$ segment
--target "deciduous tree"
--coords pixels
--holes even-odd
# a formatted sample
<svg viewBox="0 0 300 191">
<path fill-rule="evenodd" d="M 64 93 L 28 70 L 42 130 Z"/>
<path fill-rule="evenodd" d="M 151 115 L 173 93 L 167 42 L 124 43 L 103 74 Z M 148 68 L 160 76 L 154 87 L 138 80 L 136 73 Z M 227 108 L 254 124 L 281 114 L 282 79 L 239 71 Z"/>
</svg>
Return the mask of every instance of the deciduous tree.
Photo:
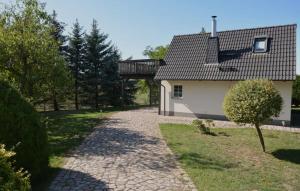
<svg viewBox="0 0 300 191">
<path fill-rule="evenodd" d="M 239 82 L 231 88 L 225 97 L 223 105 L 224 112 L 226 116 L 229 120 L 233 121 L 239 124 L 249 123 L 255 126 L 264 152 L 265 152 L 265 146 L 263 136 L 260 127 L 261 125 L 272 117 L 278 117 L 282 108 L 283 101 L 278 90 L 274 86 L 272 82 L 267 80 L 247 80 Z"/>
<path fill-rule="evenodd" d="M 158 84 L 153 82 L 153 80 L 149 80 L 149 79 L 147 80 L 139 80 L 138 83 L 138 91 L 142 93 L 144 93 L 148 92 L 149 94 L 149 101 L 151 106 L 152 104 L 152 102 L 156 102 L 157 100 L 158 99 L 153 99 L 152 92 L 152 90 L 156 90 L 160 87 L 159 86 Z M 165 45 L 167 46 L 158 46 L 154 48 L 150 47 L 152 46 L 147 46 L 143 53 L 146 56 L 151 59 L 158 59 L 156 60 L 164 59 L 165 56 L 168 50 L 169 45 Z"/>
<path fill-rule="evenodd" d="M 44 9 L 44 5 L 35 0 L 19 0 L 14 4 L 5 6 L 0 15 L 0 70 L 1 76 L 5 76 L 9 82 L 17 88 L 22 94 L 24 96 L 34 104 L 37 104 L 43 102 L 47 96 L 49 80 L 51 80 L 51 72 L 60 58 L 59 49 L 59 44 L 53 36 L 54 29 L 50 17 Z"/>
</svg>

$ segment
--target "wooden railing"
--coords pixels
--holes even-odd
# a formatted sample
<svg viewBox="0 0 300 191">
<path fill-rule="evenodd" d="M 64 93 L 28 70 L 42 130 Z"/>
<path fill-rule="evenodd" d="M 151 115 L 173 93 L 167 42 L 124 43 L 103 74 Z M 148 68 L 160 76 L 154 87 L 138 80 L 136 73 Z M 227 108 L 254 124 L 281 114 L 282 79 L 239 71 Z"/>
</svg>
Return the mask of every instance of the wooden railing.
<svg viewBox="0 0 300 191">
<path fill-rule="evenodd" d="M 145 59 L 141 60 L 128 60 L 119 62 L 118 67 L 120 76 L 137 77 L 142 78 L 143 76 L 148 77 L 154 76 L 152 77 L 154 77 L 160 66 L 164 63 L 163 60 L 148 59 Z"/>
</svg>

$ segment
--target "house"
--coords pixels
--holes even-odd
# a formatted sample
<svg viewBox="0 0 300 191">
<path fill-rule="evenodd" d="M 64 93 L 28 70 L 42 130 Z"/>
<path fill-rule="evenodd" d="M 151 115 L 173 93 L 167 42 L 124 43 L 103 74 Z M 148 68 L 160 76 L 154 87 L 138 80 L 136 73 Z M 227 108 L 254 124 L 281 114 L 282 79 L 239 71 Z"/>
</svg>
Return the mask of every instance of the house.
<svg viewBox="0 0 300 191">
<path fill-rule="evenodd" d="M 216 29 L 216 17 L 212 17 L 212 32 L 174 36 L 164 61 L 166 63 L 159 67 L 154 79 L 161 81 L 160 112 L 162 114 L 173 116 L 195 116 L 201 118 L 208 118 L 212 119 L 227 120 L 223 112 L 222 105 L 224 97 L 228 90 L 236 83 L 241 80 L 258 79 L 265 79 L 272 80 L 282 96 L 284 103 L 282 111 L 279 117 L 274 119 L 272 123 L 281 124 L 284 120 L 285 124 L 289 124 L 291 119 L 291 108 L 292 84 L 296 77 L 296 24 L 287 25 L 255 28 L 223 31 L 218 32 Z"/>
</svg>

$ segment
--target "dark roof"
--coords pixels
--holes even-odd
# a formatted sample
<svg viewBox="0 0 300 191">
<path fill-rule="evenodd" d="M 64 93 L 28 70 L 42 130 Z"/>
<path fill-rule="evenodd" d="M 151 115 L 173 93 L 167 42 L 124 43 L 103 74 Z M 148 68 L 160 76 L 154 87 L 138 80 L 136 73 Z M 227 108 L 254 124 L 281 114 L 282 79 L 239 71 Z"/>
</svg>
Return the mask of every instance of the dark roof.
<svg viewBox="0 0 300 191">
<path fill-rule="evenodd" d="M 218 32 L 220 51 L 219 49 L 218 63 L 210 64 L 212 58 L 207 58 L 208 52 L 210 33 L 185 35 L 174 36 L 165 59 L 166 65 L 160 67 L 154 79 L 163 80 L 241 80 L 262 78 L 272 80 L 294 80 L 296 76 L 296 24 L 292 25 L 285 25 L 260 28 L 246 29 Z M 254 37 L 265 35 L 268 37 L 268 49 L 266 53 L 252 53 Z"/>
<path fill-rule="evenodd" d="M 214 37 L 212 38 L 208 38 L 207 48 L 206 55 L 206 63 L 218 63 L 219 61 L 218 62 L 219 56 L 219 39 L 218 37 Z"/>
</svg>

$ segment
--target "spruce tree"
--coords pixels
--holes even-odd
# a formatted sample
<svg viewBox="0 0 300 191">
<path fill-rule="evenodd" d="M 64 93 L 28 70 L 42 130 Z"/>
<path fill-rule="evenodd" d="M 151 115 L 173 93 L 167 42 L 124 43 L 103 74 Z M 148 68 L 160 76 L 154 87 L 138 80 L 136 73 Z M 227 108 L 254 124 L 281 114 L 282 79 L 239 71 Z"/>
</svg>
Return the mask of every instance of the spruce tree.
<svg viewBox="0 0 300 191">
<path fill-rule="evenodd" d="M 91 32 L 85 37 L 86 46 L 85 47 L 85 63 L 83 68 L 84 77 L 84 81 L 82 85 L 85 94 L 84 97 L 85 103 L 97 109 L 101 106 L 117 106 L 121 104 L 121 97 L 122 91 L 120 91 L 122 87 L 122 82 L 119 76 L 118 71 L 118 62 L 121 56 L 117 48 L 111 45 L 111 43 L 108 39 L 108 35 L 101 32 L 96 21 L 97 20 L 93 20 Z M 132 104 L 136 90 L 136 81 L 124 81 L 123 85 L 124 89 L 123 102 L 125 104 Z"/>
<path fill-rule="evenodd" d="M 82 71 L 84 63 L 85 48 L 83 35 L 84 37 L 84 32 L 82 32 L 82 28 L 79 23 L 77 19 L 73 27 L 72 33 L 69 40 L 68 50 L 68 54 L 69 66 L 73 74 L 74 78 L 74 81 L 75 107 L 77 111 L 79 108 L 79 92 L 82 80 Z"/>
<path fill-rule="evenodd" d="M 70 80 L 68 75 L 68 71 L 66 71 L 62 68 L 65 68 L 63 63 L 59 64 L 61 65 L 57 64 L 57 67 L 52 71 L 57 72 L 59 69 L 63 75 L 62 74 L 60 78 L 55 78 L 57 82 L 58 83 L 52 83 L 54 84 L 51 92 L 52 93 L 51 97 L 53 105 L 54 110 L 57 111 L 59 110 L 58 98 L 65 98 L 66 96 L 64 91 L 68 89 L 68 87 L 69 83 L 59 81 L 63 79 L 69 82 Z M 67 37 L 63 34 L 64 30 L 64 23 L 57 20 L 57 14 L 54 10 L 51 16 L 51 23 L 53 27 L 53 31 L 52 34 L 54 38 L 57 42 L 59 46 L 59 51 L 60 55 L 64 58 L 66 58 L 67 54 L 66 55 L 67 45 L 66 46 Z M 57 87 L 57 86 L 61 86 L 62 87 Z M 53 74 L 56 75 L 58 74 Z"/>
<path fill-rule="evenodd" d="M 110 61 L 110 55 L 112 51 L 112 47 L 108 41 L 107 43 L 107 35 L 103 33 L 102 34 L 98 28 L 97 20 L 93 20 L 92 27 L 90 34 L 86 36 L 86 61 L 87 63 L 85 73 L 85 82 L 86 80 L 85 89 L 86 93 L 88 93 L 86 99 L 92 101 L 91 105 L 98 109 L 100 104 L 103 105 L 104 101 L 100 95 L 104 90 L 102 86 L 102 81 L 106 79 L 102 78 L 105 76 L 104 71 L 104 63 Z"/>
<path fill-rule="evenodd" d="M 65 23 L 62 22 L 57 20 L 57 14 L 55 10 L 52 12 L 51 19 L 51 23 L 54 29 L 53 32 L 54 39 L 58 42 L 59 46 L 59 52 L 60 52 L 62 56 L 66 56 L 67 45 L 66 44 L 67 40 L 67 36 L 63 34 L 65 30 Z"/>
<path fill-rule="evenodd" d="M 101 85 L 103 89 L 102 97 L 102 101 L 103 99 L 106 105 L 108 105 L 117 106 L 121 104 L 121 100 L 120 100 L 122 91 L 121 93 L 120 89 L 122 88 L 121 80 L 117 71 L 118 71 L 118 62 L 120 59 L 120 54 L 117 48 L 114 47 L 111 52 L 107 56 L 104 63 L 103 68 L 103 77 Z"/>
</svg>

